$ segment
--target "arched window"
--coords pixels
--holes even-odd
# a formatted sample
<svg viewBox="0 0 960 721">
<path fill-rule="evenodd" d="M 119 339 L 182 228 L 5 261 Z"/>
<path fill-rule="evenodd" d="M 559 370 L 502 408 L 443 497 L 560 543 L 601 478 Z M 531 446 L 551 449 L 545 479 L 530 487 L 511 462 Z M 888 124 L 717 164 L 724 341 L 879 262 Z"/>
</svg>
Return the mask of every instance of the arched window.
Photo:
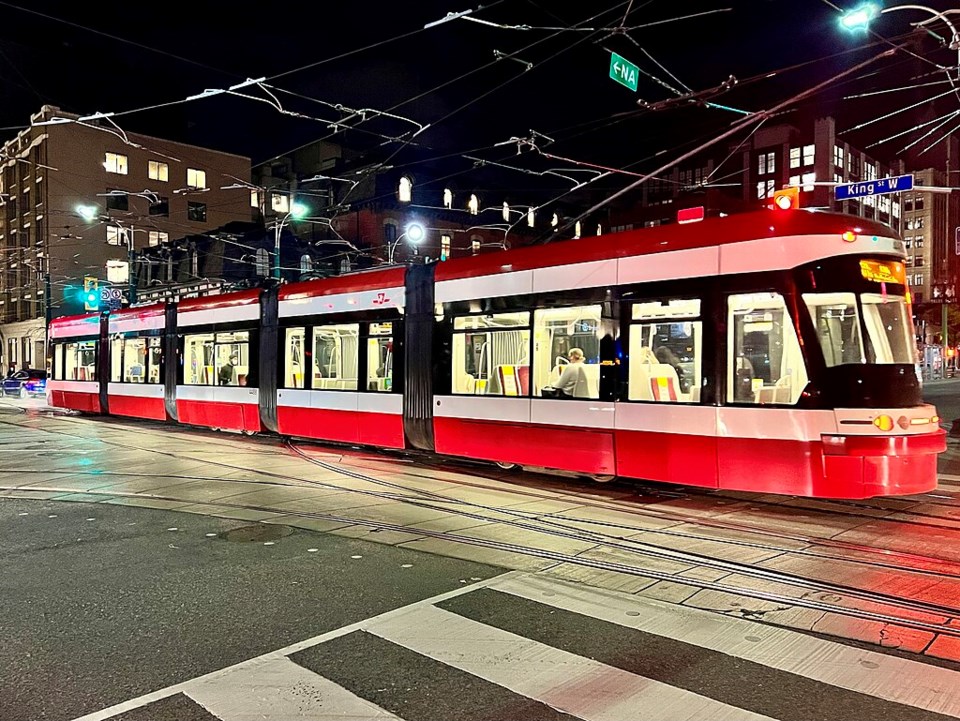
<svg viewBox="0 0 960 721">
<path fill-rule="evenodd" d="M 301 255 L 300 262 L 300 270 L 301 274 L 306 274 L 312 272 L 313 268 L 313 261 L 311 255 L 304 253 L 306 254 Z"/>
<path fill-rule="evenodd" d="M 443 206 L 448 209 L 452 209 L 453 199 L 453 194 L 451 189 L 448 188 L 444 190 L 443 197 Z"/>
<path fill-rule="evenodd" d="M 256 274 L 261 277 L 268 277 L 270 270 L 270 260 L 268 250 L 261 248 L 256 251 Z"/>
<path fill-rule="evenodd" d="M 402 176 L 400 179 L 398 189 L 398 198 L 400 202 L 411 202 L 412 198 L 412 180 L 406 176 Z"/>
<path fill-rule="evenodd" d="M 479 200 L 476 194 L 471 194 L 469 198 L 467 207 L 471 215 L 477 215 L 479 211 Z"/>
</svg>

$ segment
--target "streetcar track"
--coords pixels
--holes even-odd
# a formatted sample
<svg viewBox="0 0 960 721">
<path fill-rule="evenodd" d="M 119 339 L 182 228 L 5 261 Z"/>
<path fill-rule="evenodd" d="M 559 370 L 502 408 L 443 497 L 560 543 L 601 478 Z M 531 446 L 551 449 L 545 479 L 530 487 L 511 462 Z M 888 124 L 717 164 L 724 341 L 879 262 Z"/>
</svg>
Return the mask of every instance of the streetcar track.
<svg viewBox="0 0 960 721">
<path fill-rule="evenodd" d="M 916 613 L 925 613 L 952 618 L 959 609 L 939 604 L 904 599 L 879 592 L 865 590 L 857 587 L 827 582 L 735 562 L 728 562 L 688 551 L 676 551 L 631 540 L 628 546 L 597 533 L 584 533 L 578 529 L 560 530 L 557 523 L 537 517 L 536 522 L 555 526 L 555 528 L 541 528 L 525 522 L 496 519 L 469 512 L 453 510 L 430 505 L 430 501 L 477 507 L 510 516 L 510 511 L 499 508 L 485 507 L 427 491 L 418 490 L 419 497 L 347 488 L 319 481 L 266 471 L 257 471 L 262 475 L 290 480 L 402 502 L 455 514 L 483 521 L 510 525 L 543 534 L 562 537 L 599 546 L 605 546 L 640 555 L 692 565 L 698 565 L 754 577 L 759 579 L 820 592 L 833 593 L 863 601 L 885 605 Z M 672 574 L 625 566 L 636 574 L 700 587 L 726 591 L 757 598 L 762 598 L 772 594 L 754 589 L 734 589 L 723 584 L 698 581 Z M 101 439 L 103 443 L 118 447 L 160 454 L 243 471 L 252 470 L 225 463 L 194 458 L 167 451 L 160 451 Z M 340 521 L 392 530 L 399 530 L 416 535 L 437 536 L 438 532 L 346 517 L 334 517 Z M 409 491 L 408 487 L 374 478 L 309 458 L 304 454 L 304 458 L 335 473 L 380 485 L 392 486 Z M 622 566 L 626 564 L 581 558 L 576 561 L 568 553 L 565 561 L 596 567 L 600 564 Z M 893 617 L 890 622 L 918 626 L 943 632 L 940 625 Z M 92 494 L 111 496 L 129 495 L 144 498 L 166 498 L 173 501 L 185 502 L 181 499 L 144 493 L 134 494 L 109 493 L 104 491 Z M 506 544 L 513 547 L 524 548 L 527 554 L 545 557 L 565 555 L 558 552 Z M 335 518 L 330 514 L 309 514 L 285 511 L 284 515 Z M 784 596 L 781 601 L 793 605 L 807 605 L 808 599 L 801 599 L 806 603 L 798 603 L 795 596 Z M 452 539 L 466 538 L 476 546 L 478 539 L 451 534 L 442 534 Z M 251 505 L 212 501 L 214 505 L 245 507 Z M 277 513 L 277 508 L 254 507 L 255 510 L 264 510 Z M 482 541 L 480 545 L 499 544 L 503 542 Z M 68 433 L 39 429 L 51 433 L 70 436 Z M 783 553 L 791 553 L 796 549 L 777 549 Z M 866 614 L 878 615 L 858 609 L 858 615 Z M 527 519 L 531 517 L 512 512 L 516 516 Z M 849 616 L 851 610 L 840 607 Z M 951 634 L 960 635 L 959 629 Z"/>
</svg>

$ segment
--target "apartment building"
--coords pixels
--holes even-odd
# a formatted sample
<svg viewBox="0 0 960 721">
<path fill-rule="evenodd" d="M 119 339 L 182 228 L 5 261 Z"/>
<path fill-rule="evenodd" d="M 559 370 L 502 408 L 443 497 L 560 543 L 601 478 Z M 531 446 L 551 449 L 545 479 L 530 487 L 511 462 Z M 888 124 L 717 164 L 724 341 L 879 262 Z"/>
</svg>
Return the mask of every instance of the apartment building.
<svg viewBox="0 0 960 721">
<path fill-rule="evenodd" d="M 83 312 L 82 289 L 85 277 L 95 277 L 101 283 L 126 288 L 130 250 L 136 251 L 251 218 L 249 191 L 241 185 L 250 181 L 250 158 L 122 131 L 104 121 L 84 121 L 53 106 L 45 106 L 31 118 L 31 125 L 3 145 L 0 166 L 0 366 L 42 366 L 46 318 Z"/>
</svg>

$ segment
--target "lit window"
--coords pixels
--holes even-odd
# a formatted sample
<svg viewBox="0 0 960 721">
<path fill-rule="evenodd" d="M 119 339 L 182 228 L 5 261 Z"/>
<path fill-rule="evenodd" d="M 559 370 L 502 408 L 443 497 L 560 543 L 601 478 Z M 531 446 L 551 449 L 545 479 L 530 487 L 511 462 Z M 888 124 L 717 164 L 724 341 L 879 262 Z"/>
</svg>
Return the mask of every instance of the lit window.
<svg viewBox="0 0 960 721">
<path fill-rule="evenodd" d="M 305 337 L 306 329 L 302 327 L 286 328 L 285 357 L 285 367 L 283 387 L 287 388 L 300 389 L 304 388 L 304 371 L 307 357 L 305 353 Z"/>
<path fill-rule="evenodd" d="M 289 213 L 289 198 L 286 194 L 273 193 L 271 196 L 271 204 L 272 210 L 278 213 Z"/>
<path fill-rule="evenodd" d="M 389 392 L 393 389 L 393 368 L 393 324 L 389 322 L 372 322 L 368 324 L 367 355 L 366 389 L 370 391 Z"/>
<path fill-rule="evenodd" d="M 727 402 L 755 404 L 795 404 L 806 386 L 808 379 L 798 339 L 784 299 L 780 294 L 765 292 L 731 296 L 728 301 L 728 326 Z"/>
<path fill-rule="evenodd" d="M 564 393 L 566 398 L 599 399 L 601 316 L 602 309 L 600 305 L 565 308 L 552 308 L 537 310 L 534 315 L 534 350 L 533 391 L 535 396 L 542 397 L 544 388 L 553 388 Z"/>
<path fill-rule="evenodd" d="M 255 208 L 259 208 L 259 191 L 253 190 L 250 194 L 250 203 L 251 207 Z"/>
<path fill-rule="evenodd" d="M 123 233 L 120 228 L 113 226 L 107 226 L 106 231 L 106 239 L 108 244 L 118 246 L 124 243 Z"/>
<path fill-rule="evenodd" d="M 475 237 L 471 239 L 471 250 L 473 254 L 479 253 L 481 248 L 481 240 Z"/>
<path fill-rule="evenodd" d="M 453 196 L 452 192 L 449 188 L 444 190 L 443 197 L 443 204 L 445 208 L 450 209 L 452 208 L 453 200 Z"/>
<path fill-rule="evenodd" d="M 842 169 L 844 168 L 845 153 L 842 147 L 837 145 L 835 148 L 834 159 L 836 167 Z"/>
<path fill-rule="evenodd" d="M 126 261 L 110 260 L 106 263 L 107 281 L 115 283 L 124 283 L 128 281 L 129 277 L 129 266 Z"/>
<path fill-rule="evenodd" d="M 441 260 L 446 260 L 450 257 L 451 251 L 451 236 L 447 235 L 441 235 Z"/>
<path fill-rule="evenodd" d="M 356 391 L 358 387 L 358 379 L 359 323 L 318 326 L 313 327 L 312 388 L 316 390 L 343 390 Z"/>
<path fill-rule="evenodd" d="M 148 179 L 166 182 L 168 181 L 168 164 L 163 162 L 155 161 L 148 161 Z"/>
<path fill-rule="evenodd" d="M 108 173 L 122 174 L 125 175 L 128 173 L 128 160 L 126 155 L 107 152 L 105 158 L 104 167 Z"/>
<path fill-rule="evenodd" d="M 638 322 L 630 326 L 629 347 L 629 400 L 677 403 L 682 402 L 698 402 L 701 385 L 702 330 L 699 299 L 648 300 L 632 306 L 632 319 Z"/>
<path fill-rule="evenodd" d="M 201 189 L 206 188 L 206 178 L 205 171 L 188 167 L 187 172 L 187 186 L 191 188 Z"/>
<path fill-rule="evenodd" d="M 157 246 L 168 241 L 169 237 L 168 233 L 162 231 L 150 230 L 148 233 L 148 241 L 150 246 Z"/>
<path fill-rule="evenodd" d="M 922 286 L 924 283 L 924 276 L 921 272 L 913 276 L 913 280 L 912 285 L 917 286 Z"/>
<path fill-rule="evenodd" d="M 477 215 L 479 211 L 479 199 L 475 194 L 471 194 L 469 198 L 468 205 L 468 209 L 471 215 Z"/>
<path fill-rule="evenodd" d="M 771 179 L 772 180 L 761 181 L 757 183 L 757 195 L 758 199 L 764 199 L 772 196 L 775 190 L 775 181 Z"/>
<path fill-rule="evenodd" d="M 306 274 L 312 272 L 313 268 L 313 261 L 312 257 L 308 254 L 302 254 L 300 260 L 300 270 L 301 274 Z"/>
<path fill-rule="evenodd" d="M 801 183 L 801 175 L 792 175 L 789 179 L 789 186 L 795 187 L 799 187 Z"/>
<path fill-rule="evenodd" d="M 401 202 L 411 202 L 412 198 L 412 182 L 410 178 L 406 176 L 400 178 L 398 189 L 398 200 Z"/>
<path fill-rule="evenodd" d="M 844 179 L 840 173 L 835 173 L 834 176 L 834 182 L 837 183 L 843 183 Z"/>
<path fill-rule="evenodd" d="M 270 271 L 269 262 L 269 254 L 267 250 L 261 248 L 256 251 L 255 260 L 256 274 L 261 277 L 267 277 Z"/>
<path fill-rule="evenodd" d="M 803 146 L 803 165 L 806 166 L 813 165 L 815 158 L 815 145 L 811 144 Z"/>
<path fill-rule="evenodd" d="M 454 333 L 452 339 L 452 390 L 454 394 L 528 397 L 530 372 L 529 363 L 530 333 L 530 312 L 509 312 L 493 314 L 455 317 L 454 322 Z M 544 354 L 544 360 L 550 364 L 549 358 Z M 476 351 L 485 347 L 484 353 Z"/>
<path fill-rule="evenodd" d="M 773 151 L 766 153 L 760 153 L 758 157 L 758 174 L 762 175 L 775 173 L 776 165 L 775 161 L 776 155 Z M 692 171 L 690 171 L 691 179 L 692 177 Z"/>
<path fill-rule="evenodd" d="M 801 178 L 802 186 L 802 190 L 806 192 L 813 191 L 815 186 L 813 184 L 816 180 L 816 173 L 811 172 L 809 173 L 804 173 Z"/>
<path fill-rule="evenodd" d="M 801 164 L 801 148 L 791 148 L 789 156 L 790 158 L 790 168 L 793 169 L 799 168 Z"/>
</svg>

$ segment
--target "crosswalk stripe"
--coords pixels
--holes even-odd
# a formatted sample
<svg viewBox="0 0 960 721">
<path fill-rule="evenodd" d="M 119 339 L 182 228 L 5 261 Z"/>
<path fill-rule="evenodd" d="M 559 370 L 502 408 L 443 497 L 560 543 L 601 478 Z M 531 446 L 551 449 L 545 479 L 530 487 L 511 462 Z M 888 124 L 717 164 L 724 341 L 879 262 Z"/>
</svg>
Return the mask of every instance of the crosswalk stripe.
<svg viewBox="0 0 960 721">
<path fill-rule="evenodd" d="M 709 649 L 852 691 L 946 715 L 960 716 L 960 695 L 952 692 L 960 686 L 960 672 L 821 639 L 794 631 L 649 599 L 632 598 L 616 593 L 532 575 L 512 574 L 489 585 L 491 589 L 627 627 Z"/>
<path fill-rule="evenodd" d="M 258 721 L 273 718 L 289 721 L 332 719 L 339 721 L 378 719 L 400 721 L 398 717 L 368 701 L 357 696 L 333 682 L 302 667 L 287 658 L 272 658 L 261 662 L 232 669 L 229 673 L 192 685 L 185 694 L 224 721 Z"/>
<path fill-rule="evenodd" d="M 204 675 L 178 683 L 76 718 L 74 721 L 104 721 L 132 709 L 137 708 L 184 691 L 200 682 L 215 679 L 239 667 L 276 658 L 282 658 L 324 642 L 360 630 L 372 620 L 388 618 L 397 614 L 402 614 L 419 605 L 429 605 L 467 593 L 486 586 L 493 581 L 494 577 L 489 579 L 466 585 L 404 607 L 393 609 L 371 619 L 365 619 L 267 653 Z"/>
<path fill-rule="evenodd" d="M 406 613 L 365 625 L 365 631 L 588 721 L 621 721 L 626 718 L 654 721 L 669 719 L 688 721 L 703 719 L 758 721 L 767 717 L 557 649 L 527 638 L 476 622 L 432 606 L 420 606 Z"/>
</svg>

